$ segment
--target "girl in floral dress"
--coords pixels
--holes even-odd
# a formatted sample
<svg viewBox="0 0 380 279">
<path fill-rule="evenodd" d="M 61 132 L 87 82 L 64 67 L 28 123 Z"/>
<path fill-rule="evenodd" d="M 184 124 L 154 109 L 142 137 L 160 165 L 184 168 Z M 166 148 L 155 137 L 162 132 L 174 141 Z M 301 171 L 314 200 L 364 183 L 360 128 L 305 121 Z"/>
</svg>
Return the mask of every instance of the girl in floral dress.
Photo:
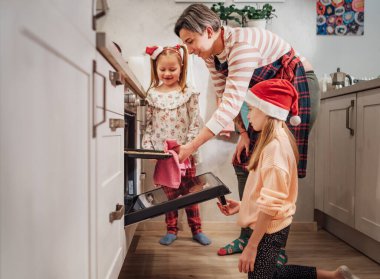
<svg viewBox="0 0 380 279">
<path fill-rule="evenodd" d="M 174 139 L 181 145 L 188 143 L 198 135 L 200 128 L 198 99 L 199 93 L 186 86 L 187 74 L 187 61 L 188 53 L 186 47 L 177 45 L 173 47 L 167 47 L 155 46 L 146 48 L 146 53 L 150 55 L 151 59 L 151 82 L 146 99 L 148 104 L 146 116 L 147 124 L 145 132 L 143 136 L 142 147 L 145 149 L 164 150 L 165 139 Z M 193 235 L 193 239 L 203 245 L 207 245 L 211 243 L 210 239 L 202 233 L 199 206 L 196 204 L 186 208 L 187 219 Z M 194 157 L 190 157 L 191 166 L 181 178 L 181 183 L 178 189 L 162 186 L 169 200 L 179 197 L 178 196 L 187 194 L 189 190 L 186 186 L 186 181 L 195 176 L 196 171 Z M 163 245 L 169 245 L 177 239 L 178 226 L 177 228 L 178 211 L 173 211 L 166 214 L 167 234 L 162 237 L 159 242 Z"/>
</svg>

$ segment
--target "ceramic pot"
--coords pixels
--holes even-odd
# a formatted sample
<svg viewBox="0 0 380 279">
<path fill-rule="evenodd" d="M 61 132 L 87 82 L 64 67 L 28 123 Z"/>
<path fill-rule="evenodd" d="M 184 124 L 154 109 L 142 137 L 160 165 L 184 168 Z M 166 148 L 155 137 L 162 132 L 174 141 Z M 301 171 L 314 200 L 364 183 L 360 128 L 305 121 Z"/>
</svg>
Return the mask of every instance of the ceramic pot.
<svg viewBox="0 0 380 279">
<path fill-rule="evenodd" d="M 259 28 L 266 29 L 266 27 L 267 21 L 265 19 L 262 19 L 258 20 L 249 20 L 247 26 L 250 27 L 255 27 Z"/>
</svg>

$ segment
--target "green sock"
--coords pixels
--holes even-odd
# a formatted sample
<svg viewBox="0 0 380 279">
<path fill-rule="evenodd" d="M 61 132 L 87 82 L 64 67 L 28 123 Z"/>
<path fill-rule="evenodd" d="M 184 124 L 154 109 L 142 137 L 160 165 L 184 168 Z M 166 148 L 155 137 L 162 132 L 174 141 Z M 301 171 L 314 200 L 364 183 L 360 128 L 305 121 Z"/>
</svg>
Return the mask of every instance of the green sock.
<svg viewBox="0 0 380 279">
<path fill-rule="evenodd" d="M 276 266 L 279 267 L 285 265 L 287 262 L 288 261 L 285 249 L 283 248 L 281 248 L 277 261 Z"/>
</svg>

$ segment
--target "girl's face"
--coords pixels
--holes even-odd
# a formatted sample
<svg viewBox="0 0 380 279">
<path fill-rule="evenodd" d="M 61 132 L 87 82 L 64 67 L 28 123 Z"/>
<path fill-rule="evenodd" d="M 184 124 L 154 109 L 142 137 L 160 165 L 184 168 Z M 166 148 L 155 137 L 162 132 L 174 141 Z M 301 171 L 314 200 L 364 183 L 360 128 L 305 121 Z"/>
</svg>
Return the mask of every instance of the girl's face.
<svg viewBox="0 0 380 279">
<path fill-rule="evenodd" d="M 181 66 L 177 55 L 175 54 L 166 54 L 168 55 L 163 55 L 158 57 L 157 64 L 157 72 L 159 80 L 166 86 L 169 87 L 173 87 L 178 86 L 178 82 L 180 77 L 181 71 Z"/>
<path fill-rule="evenodd" d="M 214 32 L 212 27 L 207 27 L 203 33 L 201 34 L 182 28 L 179 33 L 181 39 L 187 47 L 190 54 L 194 54 L 201 58 L 205 59 L 209 58 L 212 54 L 213 45 L 215 40 L 214 37 Z"/>
<path fill-rule="evenodd" d="M 248 119 L 252 126 L 255 131 L 262 131 L 263 128 L 268 118 L 268 116 L 263 112 L 255 107 L 251 106 L 249 106 L 249 108 Z"/>
</svg>

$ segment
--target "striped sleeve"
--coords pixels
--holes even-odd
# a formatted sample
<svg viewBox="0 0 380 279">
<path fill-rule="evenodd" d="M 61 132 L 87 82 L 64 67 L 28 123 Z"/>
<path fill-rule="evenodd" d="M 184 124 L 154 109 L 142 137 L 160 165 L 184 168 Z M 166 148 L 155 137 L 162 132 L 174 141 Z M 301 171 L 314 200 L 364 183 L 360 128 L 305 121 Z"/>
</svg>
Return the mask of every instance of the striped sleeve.
<svg viewBox="0 0 380 279">
<path fill-rule="evenodd" d="M 261 57 L 259 50 L 246 42 L 242 42 L 240 43 L 235 43 L 231 49 L 228 60 L 228 76 L 225 83 L 225 87 L 222 96 L 222 101 L 220 105 L 206 125 L 214 134 L 218 134 L 221 130 L 231 123 L 238 114 L 245 98 L 246 93 L 248 89 L 250 81 L 254 71 L 257 67 Z"/>
</svg>

